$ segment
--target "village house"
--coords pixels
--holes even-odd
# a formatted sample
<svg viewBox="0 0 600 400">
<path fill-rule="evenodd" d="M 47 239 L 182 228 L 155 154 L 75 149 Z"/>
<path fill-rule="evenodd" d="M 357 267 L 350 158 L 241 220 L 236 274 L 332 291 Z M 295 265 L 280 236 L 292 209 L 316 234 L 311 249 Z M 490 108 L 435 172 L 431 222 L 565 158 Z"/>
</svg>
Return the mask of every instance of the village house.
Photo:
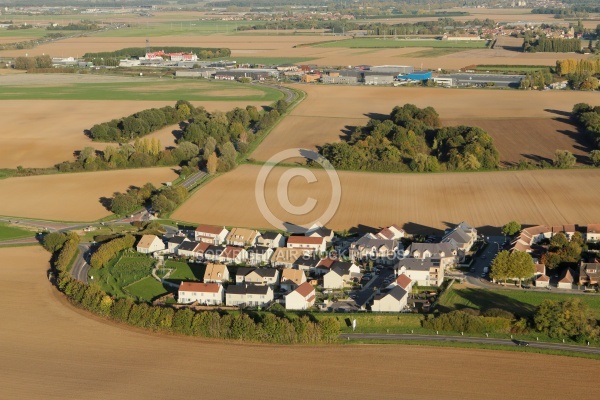
<svg viewBox="0 0 600 400">
<path fill-rule="evenodd" d="M 449 267 L 458 262 L 458 250 L 450 243 L 417 243 L 415 242 L 410 245 L 405 253 L 405 257 L 423 260 L 430 259 L 434 262 L 438 263 L 444 269 Z"/>
<path fill-rule="evenodd" d="M 400 243 L 396 240 L 382 239 L 374 235 L 369 233 L 360 238 L 355 242 L 351 243 L 349 251 L 349 255 L 352 261 L 373 261 L 388 265 L 393 264 L 398 257 L 398 253 L 400 250 Z"/>
<path fill-rule="evenodd" d="M 453 248 L 457 249 L 457 253 L 460 261 L 463 261 L 467 253 L 472 247 L 477 239 L 477 230 L 463 221 L 458 225 L 443 236 L 442 243 L 450 243 Z"/>
<path fill-rule="evenodd" d="M 295 262 L 299 257 L 303 255 L 303 251 L 296 249 L 284 247 L 280 247 L 275 249 L 274 253 L 271 257 L 270 262 L 273 267 L 294 268 Z"/>
<path fill-rule="evenodd" d="M 230 246 L 226 246 L 222 253 L 221 253 L 219 258 L 222 263 L 229 264 L 242 264 L 248 260 L 248 252 L 244 248 L 240 247 Z"/>
<path fill-rule="evenodd" d="M 444 276 L 444 269 L 439 260 L 429 259 L 406 258 L 398 261 L 394 267 L 395 274 L 398 276 L 404 274 L 410 278 L 415 283 L 420 286 L 439 286 L 442 284 Z"/>
<path fill-rule="evenodd" d="M 214 245 L 218 245 L 224 242 L 229 232 L 228 230 L 223 227 L 212 226 L 208 225 L 199 225 L 195 231 L 195 240 L 198 241 L 209 243 Z"/>
<path fill-rule="evenodd" d="M 280 288 L 286 292 L 290 292 L 294 290 L 303 283 L 307 281 L 305 273 L 303 271 L 294 269 L 284 269 L 281 274 Z"/>
<path fill-rule="evenodd" d="M 261 235 L 259 231 L 243 228 L 232 228 L 232 229 L 227 236 L 226 239 L 227 244 L 237 246 L 246 247 L 255 245 L 258 239 Z"/>
<path fill-rule="evenodd" d="M 262 307 L 268 306 L 273 300 L 274 296 L 273 289 L 268 286 L 263 286 L 247 284 L 241 284 L 239 285 L 231 285 L 227 288 L 226 297 L 226 304 L 229 306 Z"/>
<path fill-rule="evenodd" d="M 600 224 L 590 224 L 586 226 L 585 240 L 589 242 L 596 242 L 600 241 Z"/>
<path fill-rule="evenodd" d="M 379 231 L 375 236 L 381 239 L 388 240 L 399 240 L 404 237 L 405 237 L 406 233 L 402 228 L 394 224 Z"/>
<path fill-rule="evenodd" d="M 320 259 L 314 269 L 314 273 L 316 276 L 320 276 L 324 275 L 330 271 L 332 267 L 338 260 L 337 258 L 329 257 L 325 257 L 321 259 Z"/>
<path fill-rule="evenodd" d="M 257 285 L 268 285 L 272 287 L 277 285 L 279 277 L 279 271 L 274 268 L 258 268 L 253 270 L 246 275 L 244 279 L 245 282 Z"/>
<path fill-rule="evenodd" d="M 286 310 L 306 310 L 313 306 L 315 302 L 316 296 L 315 292 L 315 288 L 307 282 L 304 282 L 294 290 L 285 296 L 285 304 Z"/>
<path fill-rule="evenodd" d="M 401 287 L 409 293 L 412 291 L 413 284 L 413 280 L 403 273 L 401 273 L 401 274 L 397 276 L 395 280 L 390 283 L 387 288 L 390 289 L 394 288 L 395 286 L 399 286 Z"/>
<path fill-rule="evenodd" d="M 178 255 L 182 257 L 187 257 L 191 258 L 195 257 L 194 249 L 195 251 L 196 247 L 198 247 L 200 243 L 195 241 L 185 241 L 178 247 L 177 251 L 177 255 Z"/>
<path fill-rule="evenodd" d="M 586 263 L 581 261 L 579 265 L 579 270 L 578 285 L 585 286 L 594 285 L 598 285 L 600 278 L 600 263 L 596 261 L 592 263 Z"/>
<path fill-rule="evenodd" d="M 198 259 L 205 259 L 206 254 L 212 245 L 206 242 L 196 242 L 199 244 L 194 248 L 193 253 L 194 257 Z"/>
<path fill-rule="evenodd" d="M 313 237 L 307 236 L 290 236 L 287 241 L 287 247 L 294 249 L 299 249 L 306 253 L 316 252 L 318 254 L 326 252 L 326 239 L 320 236 Z"/>
<path fill-rule="evenodd" d="M 221 256 L 225 250 L 226 246 L 222 246 L 208 245 L 206 242 L 207 247 L 203 254 L 203 258 L 207 261 L 214 262 L 222 262 L 221 257 Z"/>
<path fill-rule="evenodd" d="M 270 259 L 274 252 L 273 248 L 261 246 L 257 246 L 255 247 L 251 247 L 247 249 L 248 257 L 248 264 L 254 266 L 259 266 L 268 264 Z"/>
<path fill-rule="evenodd" d="M 150 254 L 160 250 L 164 250 L 166 247 L 164 243 L 160 238 L 155 235 L 143 235 L 137 245 L 137 252 L 146 254 Z"/>
<path fill-rule="evenodd" d="M 235 281 L 236 285 L 245 283 L 245 279 L 248 274 L 253 271 L 254 271 L 255 268 L 243 267 L 239 267 L 236 269 L 235 276 Z"/>
<path fill-rule="evenodd" d="M 338 261 L 333 264 L 329 272 L 323 276 L 323 287 L 326 289 L 340 289 L 347 286 L 350 286 L 354 278 L 360 278 L 360 268 L 352 263 L 346 262 L 340 262 Z"/>
<path fill-rule="evenodd" d="M 221 283 L 229 281 L 230 275 L 227 266 L 223 264 L 207 263 L 205 271 L 203 281 L 206 283 Z"/>
<path fill-rule="evenodd" d="M 557 288 L 560 289 L 571 289 L 573 288 L 573 284 L 577 283 L 576 282 L 573 276 L 574 274 L 570 268 L 566 268 L 568 269 L 565 269 L 560 278 L 557 284 Z"/>
<path fill-rule="evenodd" d="M 313 253 L 308 255 L 303 255 L 294 261 L 294 268 L 306 272 L 314 270 L 320 261 L 320 257 Z"/>
<path fill-rule="evenodd" d="M 187 304 L 197 302 L 202 305 L 222 305 L 224 301 L 224 293 L 223 286 L 217 283 L 182 282 L 178 291 L 178 303 L 183 304 Z"/>
<path fill-rule="evenodd" d="M 186 236 L 175 236 L 168 240 L 167 247 L 169 253 L 173 254 L 177 254 L 177 251 L 181 245 L 185 242 L 189 242 L 189 238 L 188 240 Z"/>
<path fill-rule="evenodd" d="M 319 237 L 324 238 L 326 243 L 328 243 L 332 241 L 334 237 L 334 233 L 333 230 L 323 227 L 316 225 L 314 225 L 309 229 L 305 232 L 305 236 L 310 237 Z"/>
<path fill-rule="evenodd" d="M 286 238 L 281 233 L 275 232 L 265 232 L 258 238 L 257 243 L 260 246 L 272 248 L 285 247 Z"/>
<path fill-rule="evenodd" d="M 535 286 L 538 287 L 544 287 L 544 288 L 548 287 L 550 282 L 550 278 L 546 275 L 544 274 L 545 275 L 540 275 L 535 278 Z"/>
<path fill-rule="evenodd" d="M 375 295 L 371 308 L 372 312 L 400 312 L 406 308 L 407 306 L 408 295 L 407 291 L 400 286 L 396 286 L 387 292 Z"/>
</svg>

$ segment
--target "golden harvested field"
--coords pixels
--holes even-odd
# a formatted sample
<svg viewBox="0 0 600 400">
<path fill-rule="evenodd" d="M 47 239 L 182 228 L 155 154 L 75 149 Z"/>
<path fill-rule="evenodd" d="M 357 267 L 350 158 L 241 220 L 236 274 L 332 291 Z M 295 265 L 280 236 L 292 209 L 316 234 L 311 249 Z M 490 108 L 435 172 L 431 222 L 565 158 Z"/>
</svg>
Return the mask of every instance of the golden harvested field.
<svg viewBox="0 0 600 400">
<path fill-rule="evenodd" d="M 143 109 L 173 105 L 173 101 L 113 101 L 91 100 L 82 101 L 70 100 L 8 100 L 0 102 L 1 113 L 0 118 L 0 168 L 14 168 L 20 165 L 24 167 L 49 167 L 63 161 L 72 160 L 74 151 L 90 146 L 100 150 L 106 147 L 106 143 L 94 142 L 84 134 L 84 130 L 91 128 L 94 124 L 129 115 Z M 235 101 L 209 102 L 192 102 L 197 106 L 203 106 L 210 111 L 219 110 L 226 111 L 238 106 L 243 107 L 249 104 L 260 106 L 266 102 L 239 102 Z M 160 138 L 164 146 L 173 145 L 172 127 L 167 127 L 149 136 Z"/>
<path fill-rule="evenodd" d="M 589 160 L 588 155 L 590 150 L 583 134 L 577 132 L 577 128 L 569 123 L 567 119 L 555 118 L 505 118 L 501 119 L 450 119 L 444 121 L 444 125 L 450 126 L 459 125 L 466 125 L 477 126 L 485 130 L 494 138 L 495 146 L 499 150 L 502 163 L 508 165 L 523 159 L 537 162 L 543 160 L 551 162 L 557 149 L 568 150 L 576 156 L 579 164 L 588 164 Z"/>
<path fill-rule="evenodd" d="M 564 357 L 495 351 L 411 346 L 347 346 L 291 347 L 239 344 L 151 334 L 118 326 L 96 319 L 66 303 L 45 278 L 49 254 L 39 248 L 0 248 L 0 310 L 4 321 L 0 336 L 0 383 L 4 398 L 59 399 L 76 397 L 90 399 L 123 398 L 131 399 L 168 398 L 176 391 L 178 396 L 208 399 L 280 399 L 283 392 L 288 399 L 358 399 L 373 398 L 398 399 L 398 370 L 402 369 L 402 395 L 412 399 L 430 399 L 434 397 L 448 399 L 543 399 L 568 397 L 573 391 L 564 381 L 594 381 L 599 361 Z M 198 368 L 182 367 L 182 360 L 200 360 L 211 368 L 204 368 L 199 376 Z M 364 379 L 327 379 L 335 371 L 354 377 L 366 376 L 367 371 L 379 371 Z M 576 395 L 581 400 L 595 398 L 594 391 L 582 391 Z M 442 384 L 431 385 L 432 365 Z M 538 380 L 543 370 L 544 384 L 532 389 L 531 382 Z M 25 302 L 31 293 L 35 293 L 35 301 Z M 304 365 L 300 374 L 297 365 Z"/>
<path fill-rule="evenodd" d="M 104 217 L 110 214 L 99 201 L 103 197 L 109 197 L 118 191 L 123 192 L 131 185 L 142 185 L 149 182 L 159 186 L 163 183 L 173 181 L 177 176 L 171 168 L 153 168 L 112 171 L 48 175 L 17 178 L 11 178 L 0 180 L 0 215 L 54 220 L 75 221 L 93 221 Z"/>
<path fill-rule="evenodd" d="M 431 228 L 442 229 L 465 220 L 477 227 L 500 226 L 511 220 L 516 220 L 525 225 L 536 224 L 558 225 L 568 223 L 595 223 L 600 220 L 600 207 L 596 206 L 600 193 L 600 170 L 554 170 L 421 174 L 384 174 L 338 171 L 341 184 L 341 201 L 337 212 L 327 226 L 338 231 L 359 226 L 381 227 L 393 224 L 406 224 L 410 232 L 431 232 Z M 244 165 L 206 185 L 197 192 L 179 209 L 173 214 L 173 218 L 193 222 L 219 225 L 272 228 L 259 211 L 255 198 L 255 183 L 261 166 Z M 277 199 L 276 189 L 282 174 L 289 168 L 275 168 L 267 178 L 265 195 L 267 204 L 280 220 L 297 224 L 306 224 L 319 218 L 327 207 L 332 195 L 330 182 L 322 170 L 313 170 L 319 182 L 309 184 L 302 178 L 294 178 L 288 187 L 289 201 L 299 207 L 311 197 L 317 200 L 316 208 L 305 216 L 295 216 L 284 211 Z"/>
<path fill-rule="evenodd" d="M 164 36 L 152 38 L 152 46 L 157 48 L 161 46 L 176 45 L 183 46 L 226 47 L 232 50 L 231 58 L 242 57 L 295 57 L 314 58 L 310 63 L 321 65 L 339 66 L 369 64 L 375 65 L 380 64 L 411 65 L 431 69 L 456 69 L 475 64 L 551 65 L 555 65 L 556 59 L 567 57 L 567 55 L 558 53 L 525 53 L 496 49 L 492 50 L 484 49 L 462 51 L 452 54 L 435 57 L 411 57 L 412 53 L 420 53 L 427 48 L 374 49 L 322 48 L 310 47 L 294 47 L 302 44 L 333 40 L 348 40 L 343 37 L 313 35 L 283 36 L 260 36 L 245 34 L 230 35 L 216 34 L 200 37 L 178 36 Z M 81 56 L 87 52 L 109 51 L 129 47 L 144 47 L 145 42 L 143 37 L 97 37 L 92 36 L 63 40 L 39 46 L 33 49 L 1 51 L 0 56 L 14 56 L 50 54 L 54 56 Z M 584 58 L 589 56 L 573 54 L 568 54 L 569 58 Z"/>
<path fill-rule="evenodd" d="M 569 112 L 575 103 L 586 102 L 593 104 L 597 103 L 597 94 L 571 91 L 535 91 L 460 89 L 428 88 L 306 85 L 293 85 L 308 94 L 307 98 L 292 111 L 270 134 L 252 155 L 252 158 L 263 161 L 280 151 L 296 147 L 312 149 L 327 142 L 339 141 L 345 127 L 363 124 L 367 121 L 369 114 L 389 114 L 394 106 L 412 103 L 420 107 L 433 106 L 444 120 L 460 119 L 462 124 L 470 124 L 471 120 L 510 118 L 552 118 L 558 116 L 552 111 Z M 551 124 L 555 130 L 562 129 L 561 124 Z"/>
</svg>

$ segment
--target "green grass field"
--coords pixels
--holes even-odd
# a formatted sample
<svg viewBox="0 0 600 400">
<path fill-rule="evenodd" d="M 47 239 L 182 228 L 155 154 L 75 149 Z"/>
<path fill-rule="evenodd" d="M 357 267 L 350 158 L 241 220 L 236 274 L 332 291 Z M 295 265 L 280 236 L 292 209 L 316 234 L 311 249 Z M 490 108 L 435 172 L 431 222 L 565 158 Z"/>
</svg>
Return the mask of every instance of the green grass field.
<svg viewBox="0 0 600 400">
<path fill-rule="evenodd" d="M 149 37 L 172 36 L 203 36 L 217 34 L 221 35 L 226 34 L 236 34 L 236 26 L 248 25 L 252 25 L 254 21 L 222 21 L 218 20 L 190 21 L 164 21 L 158 22 L 151 20 L 146 20 L 140 19 L 139 22 L 130 24 L 130 27 L 111 30 L 94 35 L 101 37 L 138 37 L 142 38 Z"/>
<path fill-rule="evenodd" d="M 174 269 L 168 279 L 169 281 L 194 280 L 202 281 L 204 276 L 205 269 L 205 265 L 201 264 L 188 264 L 184 262 L 181 262 L 169 260 L 165 264 L 166 268 Z"/>
<path fill-rule="evenodd" d="M 155 261 L 147 256 L 136 253 L 126 253 L 116 260 L 103 268 L 99 269 L 90 269 L 90 276 L 93 276 L 94 281 L 99 283 L 104 291 L 118 298 L 126 297 L 129 295 L 123 289 L 129 285 L 137 281 L 150 276 L 151 271 Z"/>
<path fill-rule="evenodd" d="M 18 29 L 12 30 L 4 29 L 0 29 L 0 38 L 21 37 L 29 39 L 40 38 L 50 33 L 59 33 L 68 34 L 68 32 L 72 34 L 78 32 L 78 31 L 51 31 L 41 28 L 33 28 L 29 29 Z M 0 17 L 1 20 L 5 17 Z"/>
<path fill-rule="evenodd" d="M 520 73 L 524 74 L 529 72 L 533 72 L 546 70 L 550 68 L 549 66 L 532 66 L 510 65 L 479 65 L 474 69 L 477 71 L 505 72 L 516 73 Z"/>
<path fill-rule="evenodd" d="M 486 48 L 489 41 L 453 41 L 429 39 L 419 39 L 409 40 L 388 38 L 390 39 L 376 38 L 358 38 L 352 39 L 335 41 L 319 43 L 312 45 L 313 47 L 330 48 L 394 48 L 417 47 L 445 48 L 468 49 Z"/>
<path fill-rule="evenodd" d="M 180 99 L 192 101 L 258 101 L 273 102 L 283 97 L 282 93 L 276 89 L 267 86 L 243 84 L 232 82 L 223 82 L 173 79 L 169 78 L 159 79 L 154 79 L 139 78 L 140 81 L 107 83 L 78 83 L 41 86 L 0 86 L 0 100 L 127 100 L 150 101 L 162 100 L 167 101 L 176 101 Z M 53 82 L 50 77 L 49 82 Z"/>
<path fill-rule="evenodd" d="M 153 277 L 149 276 L 129 286 L 127 286 L 125 290 L 132 295 L 135 296 L 140 300 L 150 302 L 157 297 L 161 296 L 167 293 L 168 291 L 162 284 L 155 279 Z"/>
<path fill-rule="evenodd" d="M 522 290 L 498 290 L 476 289 L 464 288 L 466 289 L 456 289 L 453 287 L 443 293 L 439 300 L 438 309 L 443 312 L 468 308 L 483 310 L 491 308 L 500 308 L 520 316 L 529 316 L 533 314 L 536 308 L 543 300 L 548 299 L 557 301 L 564 300 L 570 297 L 576 296 L 586 303 L 598 318 L 600 318 L 600 296 L 584 295 L 573 295 L 549 292 L 542 292 Z"/>
<path fill-rule="evenodd" d="M 34 232 L 23 229 L 10 225 L 6 223 L 0 222 L 0 241 L 27 238 L 35 236 Z"/>
</svg>

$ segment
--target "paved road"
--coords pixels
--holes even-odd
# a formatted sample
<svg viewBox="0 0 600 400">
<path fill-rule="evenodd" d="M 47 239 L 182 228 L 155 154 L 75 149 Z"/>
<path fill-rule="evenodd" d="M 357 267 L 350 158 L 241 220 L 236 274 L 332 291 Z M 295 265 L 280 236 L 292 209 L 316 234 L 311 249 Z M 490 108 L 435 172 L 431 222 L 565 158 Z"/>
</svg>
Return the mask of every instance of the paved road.
<svg viewBox="0 0 600 400">
<path fill-rule="evenodd" d="M 388 285 L 384 285 L 384 280 L 391 275 L 393 275 L 393 269 L 385 267 L 378 267 L 381 268 L 379 274 L 374 276 L 367 284 L 364 289 L 357 293 L 355 301 L 358 306 L 361 307 L 367 303 L 375 294 L 377 289 L 385 288 Z"/>
<path fill-rule="evenodd" d="M 482 338 L 458 336 L 426 335 L 402 334 L 369 334 L 354 333 L 350 334 L 344 334 L 340 335 L 340 339 L 347 340 L 348 337 L 351 340 L 363 340 L 367 339 L 374 340 L 407 340 L 424 341 L 447 342 L 456 342 L 500 345 L 513 346 L 517 346 L 518 340 L 490 338 Z M 530 342 L 528 347 L 535 348 L 567 351 L 591 354 L 600 354 L 600 348 L 596 347 L 579 346 L 555 343 L 541 342 Z"/>
<path fill-rule="evenodd" d="M 89 259 L 89 250 L 90 246 L 86 243 L 81 243 L 78 247 L 79 252 L 71 270 L 71 276 L 74 278 L 87 284 L 88 282 L 88 273 L 90 266 L 87 262 Z"/>
<path fill-rule="evenodd" d="M 207 175 L 207 173 L 203 171 L 199 171 L 195 173 L 186 178 L 180 185 L 188 189 L 193 186 L 201 179 Z"/>
</svg>

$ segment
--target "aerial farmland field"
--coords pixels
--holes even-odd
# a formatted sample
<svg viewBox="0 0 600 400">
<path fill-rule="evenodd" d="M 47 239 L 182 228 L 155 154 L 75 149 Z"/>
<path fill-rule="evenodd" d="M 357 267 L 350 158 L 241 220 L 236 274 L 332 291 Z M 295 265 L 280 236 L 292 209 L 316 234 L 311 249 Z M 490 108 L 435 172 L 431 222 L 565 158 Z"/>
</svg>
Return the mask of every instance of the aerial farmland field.
<svg viewBox="0 0 600 400">
<path fill-rule="evenodd" d="M 376 117 L 389 114 L 394 106 L 409 103 L 422 107 L 433 106 L 446 125 L 474 125 L 489 129 L 504 161 L 515 162 L 529 154 L 551 159 L 556 149 L 570 149 L 578 155 L 583 155 L 575 128 L 562 120 L 575 104 L 581 102 L 595 103 L 597 94 L 571 91 L 551 92 L 503 90 L 424 88 L 306 85 L 295 85 L 308 94 L 305 100 L 291 112 L 290 116 L 277 126 L 252 155 L 253 159 L 265 161 L 279 151 L 296 147 L 313 149 L 328 142 L 340 141 L 354 126 L 366 123 L 370 116 Z"/>
<path fill-rule="evenodd" d="M 333 229 L 342 230 L 360 226 L 381 227 L 393 224 L 406 224 L 407 231 L 418 233 L 430 233 L 465 220 L 477 227 L 498 227 L 511 220 L 517 220 L 524 225 L 539 224 L 556 225 L 570 223 L 587 224 L 600 220 L 600 208 L 596 206 L 600 190 L 600 170 L 545 170 L 420 174 L 394 174 L 338 171 L 341 184 L 341 201 L 336 213 L 327 226 Z M 211 182 L 199 190 L 171 216 L 177 219 L 196 223 L 263 228 L 272 228 L 259 210 L 255 197 L 255 184 L 261 166 L 243 165 Z M 277 187 L 282 174 L 290 168 L 281 167 L 273 169 L 266 182 L 265 196 L 267 204 L 280 220 L 296 224 L 305 224 L 321 216 L 332 198 L 331 184 L 322 169 L 313 170 L 318 181 L 310 184 L 302 178 L 293 179 L 287 187 L 291 204 L 302 204 L 310 197 L 317 200 L 316 208 L 302 217 L 285 212 L 277 200 Z"/>
<path fill-rule="evenodd" d="M 116 190 L 123 192 L 131 185 L 143 185 L 148 182 L 158 185 L 175 180 L 177 176 L 172 168 L 151 168 L 114 171 L 75 173 L 13 178 L 0 180 L 0 215 L 20 217 L 67 221 L 93 221 L 110 215 L 109 211 L 101 204 L 101 197 L 111 197 Z"/>
<path fill-rule="evenodd" d="M 343 366 L 347 374 L 358 377 L 366 370 L 378 370 L 383 365 L 407 366 L 402 378 L 413 383 L 402 388 L 403 394 L 413 399 L 428 399 L 434 396 L 449 399 L 481 398 L 492 399 L 518 398 L 526 392 L 526 398 L 534 400 L 569 396 L 572 389 L 563 384 L 564 379 L 594 381 L 598 361 L 527 353 L 417 346 L 365 345 L 353 346 L 297 346 L 251 345 L 154 334 L 112 323 L 76 309 L 47 282 L 46 273 L 50 256 L 41 248 L 0 248 L 0 257 L 3 261 L 0 271 L 0 311 L 6 324 L 1 333 L 0 384 L 6 397 L 24 396 L 29 399 L 47 399 L 50 393 L 57 397 L 69 397 L 75 392 L 89 399 L 105 399 L 107 394 L 117 393 L 130 399 L 165 398 L 171 396 L 175 386 L 180 395 L 189 397 L 201 392 L 206 399 L 252 397 L 275 399 L 291 387 L 303 387 L 286 395 L 289 399 L 330 398 L 362 399 L 371 397 L 375 391 L 380 399 L 394 399 L 398 398 L 397 372 L 385 368 L 367 380 L 334 381 L 327 385 L 305 385 L 306 381 L 319 382 L 324 375 Z M 182 359 L 201 359 L 211 367 L 204 371 L 200 380 L 195 369 L 164 367 L 180 363 Z M 430 373 L 433 364 L 444 381 L 444 385 L 430 385 Z M 531 391 L 531 382 L 538 378 L 540 370 L 544 371 L 545 384 Z M 593 392 L 583 391 L 577 395 L 582 400 L 595 398 Z M 297 373 L 297 363 L 312 365 L 301 374 Z M 36 293 L 36 302 L 22 301 L 30 292 Z M 270 390 L 264 391 L 264 380 L 270 382 Z M 32 380 L 30 376 L 43 376 L 49 379 Z M 232 376 L 236 376 L 237 385 L 232 385 Z"/>
</svg>

